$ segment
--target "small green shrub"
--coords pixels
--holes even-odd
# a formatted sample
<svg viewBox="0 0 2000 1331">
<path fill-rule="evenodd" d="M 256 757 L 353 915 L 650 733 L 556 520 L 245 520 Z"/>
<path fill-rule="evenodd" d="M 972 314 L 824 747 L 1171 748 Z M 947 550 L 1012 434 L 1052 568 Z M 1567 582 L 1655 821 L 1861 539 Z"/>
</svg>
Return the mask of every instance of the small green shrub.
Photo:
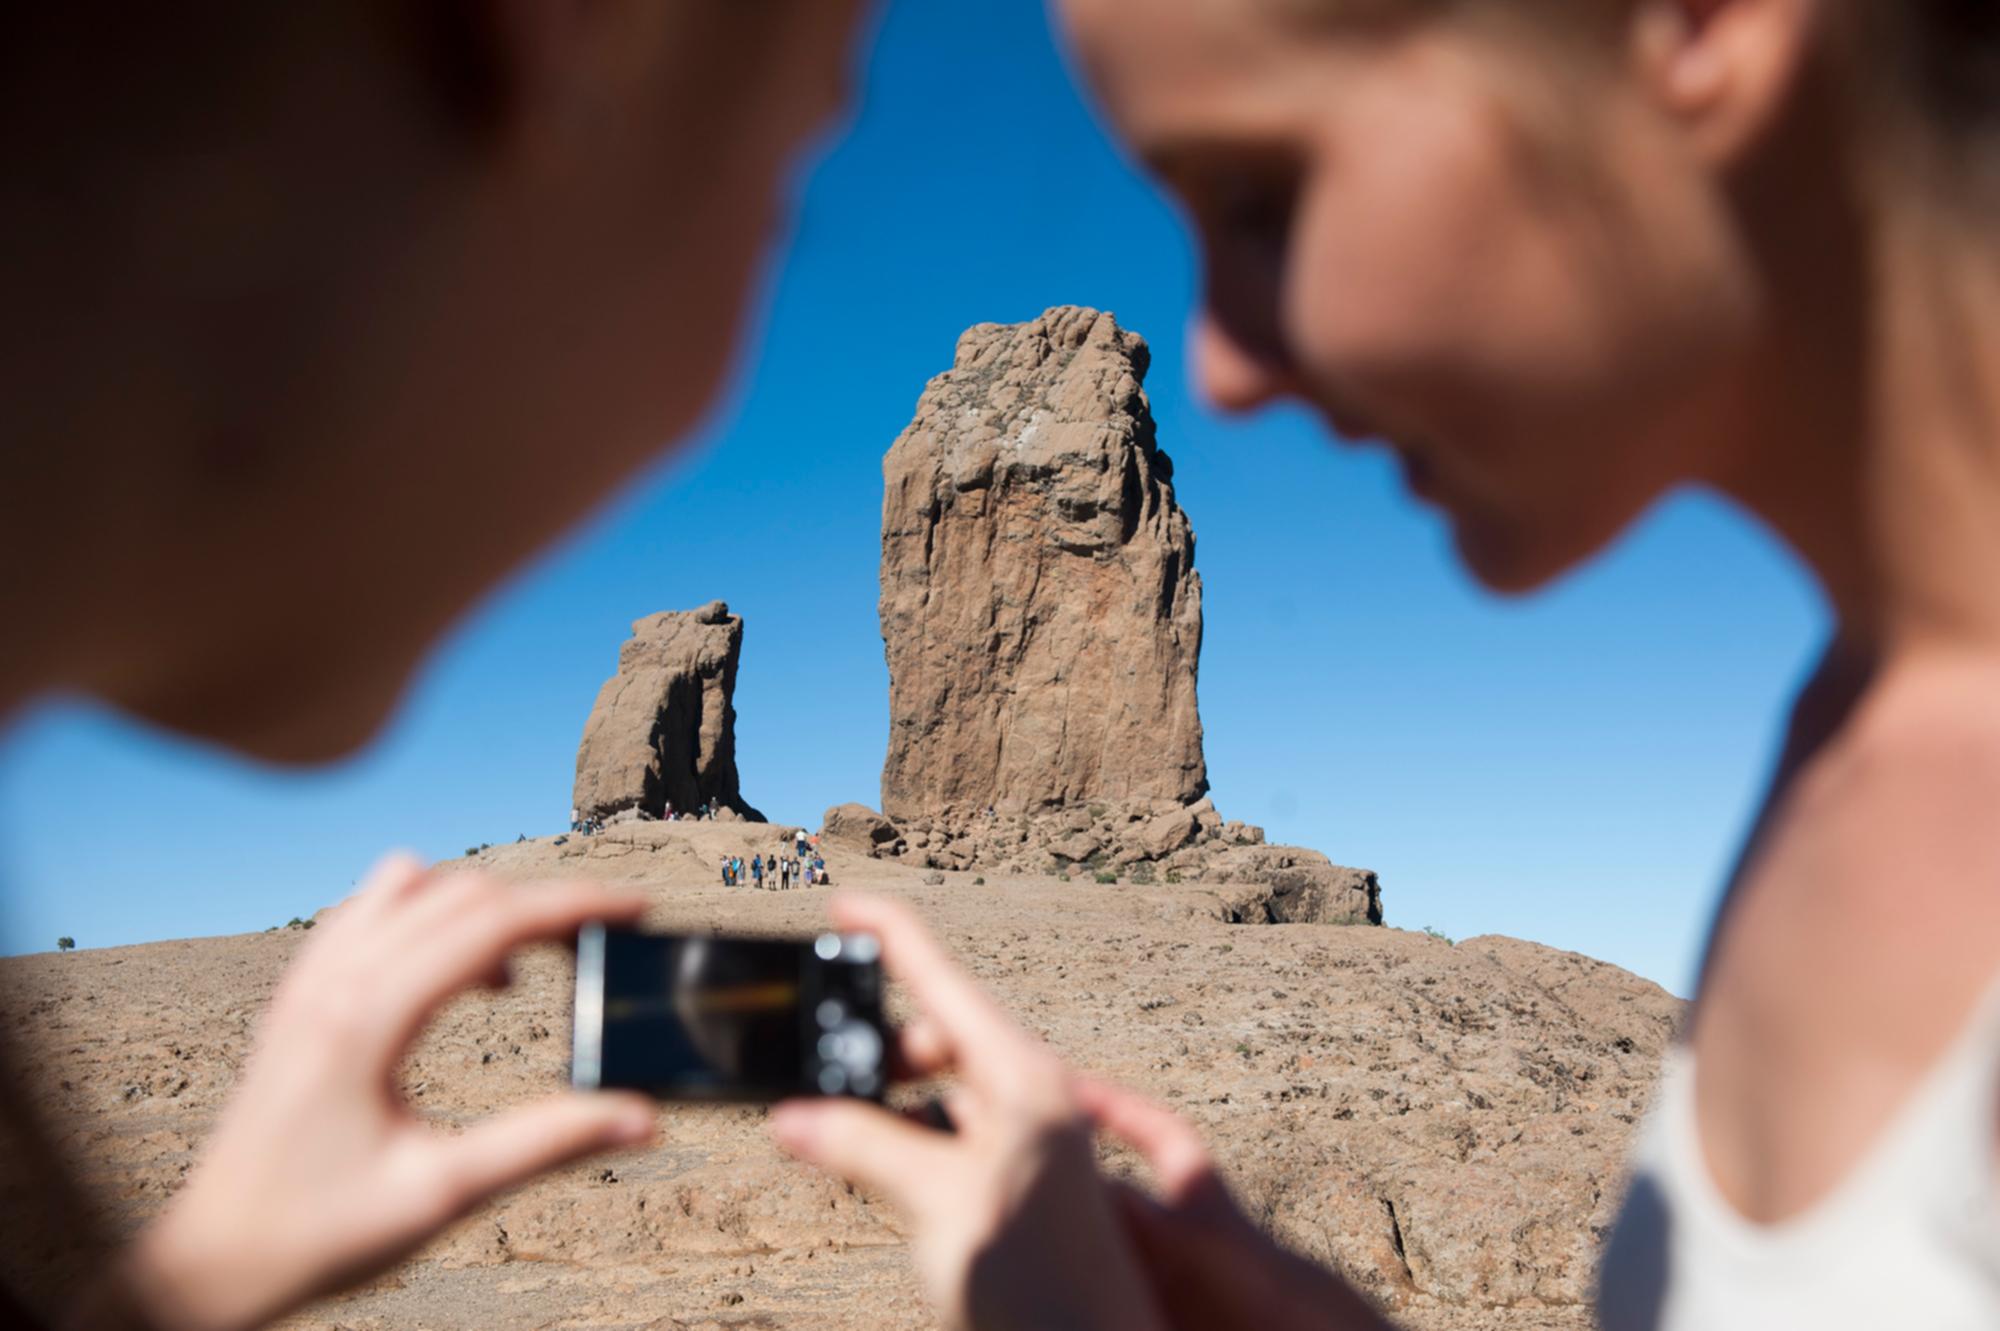
<svg viewBox="0 0 2000 1331">
<path fill-rule="evenodd" d="M 67 952 L 73 950 L 76 945 L 74 939 L 68 936 L 62 936 L 57 939 L 56 945 L 59 952 Z"/>
<path fill-rule="evenodd" d="M 480 848 L 476 846 L 466 848 L 465 855 L 468 857 L 478 855 Z"/>
<path fill-rule="evenodd" d="M 1102 818 L 1107 811 L 1107 806 L 1099 805 L 1091 805 L 1088 810 L 1093 820 Z"/>
<path fill-rule="evenodd" d="M 1105 885 L 1114 884 L 1119 880 L 1116 872 L 1096 872 L 1095 877 L 1096 883 Z"/>
<path fill-rule="evenodd" d="M 1424 925 L 1421 932 L 1428 937 L 1455 946 L 1455 939 L 1429 925 Z"/>
<path fill-rule="evenodd" d="M 1059 873 L 1059 881 L 1067 883 L 1071 881 L 1071 876 L 1068 872 Z"/>
<path fill-rule="evenodd" d="M 1176 885 L 1182 883 L 1182 875 L 1177 871 L 1170 870 L 1166 875 L 1165 882 L 1170 885 Z"/>
<path fill-rule="evenodd" d="M 985 885 L 986 881 L 983 876 L 974 878 L 974 885 Z"/>
<path fill-rule="evenodd" d="M 1240 1044 L 1236 1046 L 1236 1051 L 1240 1056 L 1249 1057 L 1252 1051 L 1247 1044 Z"/>
</svg>

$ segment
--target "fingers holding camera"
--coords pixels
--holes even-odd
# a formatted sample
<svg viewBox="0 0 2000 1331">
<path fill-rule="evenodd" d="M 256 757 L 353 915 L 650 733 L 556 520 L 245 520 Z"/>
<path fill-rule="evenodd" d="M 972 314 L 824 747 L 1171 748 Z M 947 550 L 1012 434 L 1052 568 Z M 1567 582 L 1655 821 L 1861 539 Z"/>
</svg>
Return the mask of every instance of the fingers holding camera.
<svg viewBox="0 0 2000 1331">
<path fill-rule="evenodd" d="M 645 900 L 584 883 L 507 883 L 477 875 L 456 875 L 466 881 L 446 886 L 432 901 L 416 904 L 405 930 L 403 967 L 387 978 L 389 995 L 419 1025 L 445 1001 L 475 983 L 505 982 L 507 956 L 527 943 L 570 939 L 581 925 L 594 919 L 621 924 L 634 922 L 644 911 Z"/>
<path fill-rule="evenodd" d="M 187 1186 L 135 1246 L 126 1268 L 156 1326 L 208 1330 L 254 1325 L 393 1262 L 493 1192 L 587 1153 L 646 1141 L 656 1122 L 650 1103 L 638 1097 L 566 1095 L 521 1108 L 455 1136 L 435 1133 L 412 1113 L 396 1086 L 394 1069 L 437 1007 L 471 984 L 504 979 L 507 955 L 523 943 L 566 937 L 587 919 L 634 919 L 644 903 L 584 884 L 516 885 L 476 875 L 429 875 L 398 857 L 384 862 L 365 889 L 312 938 L 274 996 L 242 1080 Z"/>
<path fill-rule="evenodd" d="M 505 985 L 508 955 L 524 944 L 566 938 L 589 919 L 629 922 L 643 912 L 644 900 L 585 883 L 511 883 L 472 873 L 441 874 L 410 873 L 414 862 L 397 856 L 372 875 L 370 885 L 336 912 L 325 933 L 314 937 L 278 989 L 265 1020 L 265 1029 L 305 1029 L 346 1050 L 349 1056 L 378 1064 L 396 1059 L 439 1006 L 472 984 Z"/>
<path fill-rule="evenodd" d="M 1165 1325 L 1092 1156 L 1088 1121 L 1070 1094 L 1070 1074 L 1048 1048 L 1025 1033 L 954 962 L 907 906 L 877 898 L 844 897 L 834 907 L 839 928 L 874 932 L 882 941 L 884 968 L 908 987 L 924 1015 L 904 1033 L 904 1059 L 912 1066 L 959 1076 L 946 1101 L 954 1133 L 923 1126 L 875 1106 L 852 1102 L 793 1102 L 777 1107 L 771 1123 L 778 1142 L 801 1158 L 884 1194 L 910 1217 L 915 1263 L 946 1325 L 954 1327 L 1053 1325 L 1150 1330 Z"/>
<path fill-rule="evenodd" d="M 967 1050 L 1026 1044 L 1026 1039 L 1006 1014 L 959 967 L 909 906 L 891 899 L 861 894 L 840 894 L 832 901 L 833 922 L 844 931 L 872 932 L 882 941 L 882 963 L 890 976 L 906 985 L 925 1015 L 913 1029 L 919 1052 L 940 1070 L 963 1063 Z"/>
</svg>

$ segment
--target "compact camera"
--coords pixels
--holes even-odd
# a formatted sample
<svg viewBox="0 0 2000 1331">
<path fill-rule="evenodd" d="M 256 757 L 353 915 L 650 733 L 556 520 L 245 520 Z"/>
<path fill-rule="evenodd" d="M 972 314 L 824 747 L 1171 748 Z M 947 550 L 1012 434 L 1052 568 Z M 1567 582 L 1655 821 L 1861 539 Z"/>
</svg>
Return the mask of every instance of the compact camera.
<svg viewBox="0 0 2000 1331">
<path fill-rule="evenodd" d="M 888 1079 L 888 1031 L 883 1018 L 879 941 L 871 934 L 826 934 L 800 941 L 653 934 L 590 924 L 578 934 L 572 1082 L 579 1089 L 618 1088 L 642 1091 L 664 1100 L 770 1101 L 793 1096 L 851 1096 L 880 1101 Z"/>
</svg>

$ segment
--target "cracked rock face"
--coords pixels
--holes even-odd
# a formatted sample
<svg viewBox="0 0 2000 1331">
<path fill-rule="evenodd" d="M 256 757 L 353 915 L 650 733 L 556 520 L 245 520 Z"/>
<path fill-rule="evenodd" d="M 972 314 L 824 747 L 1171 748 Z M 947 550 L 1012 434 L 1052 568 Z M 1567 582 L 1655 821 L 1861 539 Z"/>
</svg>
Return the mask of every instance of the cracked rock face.
<svg viewBox="0 0 2000 1331">
<path fill-rule="evenodd" d="M 608 820 L 631 811 L 633 817 L 661 818 L 668 804 L 684 814 L 701 808 L 711 799 L 737 816 L 761 823 L 765 819 L 742 800 L 735 758 L 733 692 L 743 633 L 743 620 L 719 600 L 694 611 L 656 613 L 633 623 L 633 637 L 621 647 L 618 673 L 602 686 L 579 745 L 573 803 L 584 816 Z"/>
<path fill-rule="evenodd" d="M 1060 306 L 1023 325 L 977 324 L 960 337 L 953 367 L 926 386 L 913 420 L 885 456 L 880 617 L 891 681 L 891 736 L 882 785 L 883 814 L 896 821 L 994 806 L 1003 813 L 1034 812 L 1102 801 L 1191 805 L 1208 787 L 1195 692 L 1203 620 L 1191 525 L 1174 498 L 1171 461 L 1159 448 L 1142 384 L 1150 358 L 1145 341 L 1094 309 Z"/>
</svg>

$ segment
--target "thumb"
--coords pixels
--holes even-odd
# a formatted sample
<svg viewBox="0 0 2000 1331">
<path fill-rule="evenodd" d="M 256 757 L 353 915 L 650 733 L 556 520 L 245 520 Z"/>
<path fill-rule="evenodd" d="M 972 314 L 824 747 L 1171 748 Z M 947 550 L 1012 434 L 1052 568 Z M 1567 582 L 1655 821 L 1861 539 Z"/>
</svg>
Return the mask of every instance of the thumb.
<svg viewBox="0 0 2000 1331">
<path fill-rule="evenodd" d="M 917 1125 L 878 1106 L 859 1101 L 832 1099 L 788 1101 L 774 1108 L 769 1124 L 779 1146 L 798 1158 L 839 1177 L 884 1194 L 908 1213 L 917 1212 L 913 1182 L 935 1180 L 949 1172 L 952 1139 L 934 1130 Z"/>
<path fill-rule="evenodd" d="M 481 1123 L 458 1137 L 439 1139 L 435 1144 L 437 1164 L 454 1211 L 466 1210 L 491 1194 L 547 1170 L 593 1152 L 642 1144 L 651 1139 L 657 1128 L 657 1106 L 638 1094 L 559 1094 Z"/>
</svg>

